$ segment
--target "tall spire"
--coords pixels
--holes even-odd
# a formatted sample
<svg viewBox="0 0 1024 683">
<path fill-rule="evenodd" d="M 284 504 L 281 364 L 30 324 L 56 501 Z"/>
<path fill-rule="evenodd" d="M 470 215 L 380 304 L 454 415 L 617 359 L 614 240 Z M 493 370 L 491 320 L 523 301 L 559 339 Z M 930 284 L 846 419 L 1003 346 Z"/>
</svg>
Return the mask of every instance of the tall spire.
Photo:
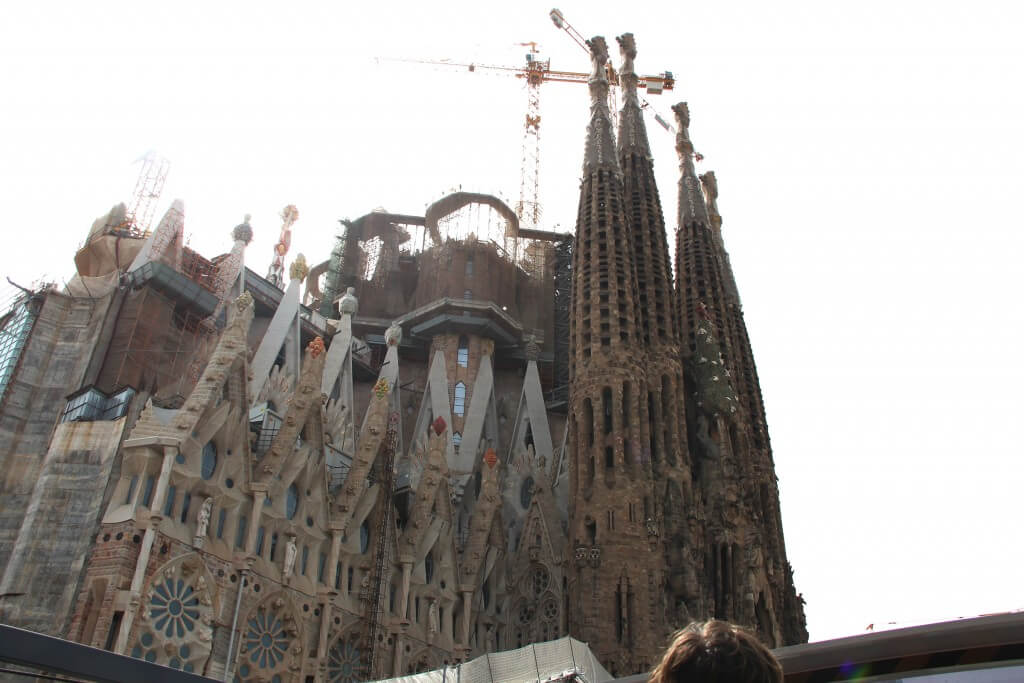
<svg viewBox="0 0 1024 683">
<path fill-rule="evenodd" d="M 610 111 L 608 106 L 609 82 L 605 66 L 608 60 L 607 45 L 603 37 L 597 36 L 588 41 L 591 49 L 592 71 L 588 83 L 591 99 L 591 114 L 587 132 L 583 171 L 584 175 L 599 168 L 620 172 L 615 154 L 615 142 Z"/>
<path fill-rule="evenodd" d="M 590 40 L 593 64 L 590 83 L 591 105 L 573 257 L 573 286 L 570 343 L 571 348 L 569 401 L 571 414 L 570 535 L 575 542 L 576 576 L 570 583 L 570 633 L 590 644 L 598 658 L 614 672 L 630 673 L 646 670 L 652 665 L 663 633 L 659 594 L 663 574 L 656 560 L 638 568 L 635 558 L 650 555 L 650 540 L 636 531 L 636 521 L 653 500 L 649 462 L 644 449 L 650 441 L 647 411 L 647 356 L 641 328 L 632 231 L 625 208 L 622 176 L 616 154 L 607 99 L 607 47 L 602 37 Z"/>
<path fill-rule="evenodd" d="M 676 147 L 679 158 L 681 175 L 680 184 L 680 203 L 679 207 L 680 221 L 680 228 L 696 224 L 708 227 L 709 223 L 707 212 L 701 192 L 701 187 L 695 169 L 693 161 L 694 148 L 689 136 L 688 128 L 690 123 L 690 117 L 687 103 L 682 102 L 672 107 L 676 116 L 678 132 L 676 138 Z"/>
<path fill-rule="evenodd" d="M 756 627 L 761 637 L 771 646 L 806 639 L 802 611 L 789 572 L 777 570 L 788 567 L 779 513 L 778 492 L 756 370 L 727 254 L 721 237 L 716 178 L 710 173 L 698 178 L 694 168 L 694 152 L 688 129 L 690 118 L 685 102 L 673 107 L 678 123 L 677 149 L 681 173 L 679 185 L 679 222 L 676 242 L 677 296 L 682 333 L 689 347 L 682 356 L 688 381 L 687 414 L 695 490 L 703 491 L 705 540 L 709 544 L 702 589 L 705 610 L 715 616 Z M 747 567 L 742 576 L 730 576 L 728 567 L 737 557 L 737 546 L 746 548 Z M 744 490 L 757 494 L 729 511 L 720 504 Z"/>
<path fill-rule="evenodd" d="M 688 345 L 690 354 L 696 349 L 696 328 L 699 324 L 698 304 L 703 302 L 710 310 L 718 339 L 728 343 L 729 338 L 723 325 L 727 302 L 727 288 L 722 281 L 723 275 L 716 242 L 710 228 L 711 224 L 693 161 L 694 148 L 689 136 L 690 115 L 687 104 L 682 102 L 672 107 L 677 121 L 676 149 L 679 157 L 680 172 L 676 248 L 677 315 L 680 322 L 681 337 Z M 728 361 L 730 348 L 724 349 Z"/>
<path fill-rule="evenodd" d="M 616 38 L 623 59 L 619 72 L 623 101 L 620 113 L 620 123 L 618 140 L 620 157 L 626 154 L 637 154 L 649 160 L 652 158 L 650 148 L 637 93 L 637 86 L 639 79 L 635 72 L 634 61 L 637 54 L 635 39 L 632 33 L 626 33 Z"/>
<path fill-rule="evenodd" d="M 728 253 L 725 249 L 721 233 L 722 217 L 717 207 L 718 189 L 717 181 L 714 171 L 708 171 L 700 176 L 700 180 L 704 193 L 707 208 L 715 242 L 722 258 L 722 264 L 725 283 L 728 288 L 728 292 L 735 300 L 736 305 L 740 304 L 738 292 Z"/>
<path fill-rule="evenodd" d="M 654 576 L 661 570 L 663 579 L 654 581 L 666 591 L 657 598 L 673 606 L 689 601 L 688 611 L 698 609 L 694 597 L 678 582 L 667 578 L 684 576 L 703 560 L 692 545 L 689 518 L 694 512 L 686 503 L 692 501 L 691 464 L 688 452 L 683 373 L 679 350 L 679 325 L 673 302 L 672 276 L 664 219 L 642 112 L 637 94 L 637 79 L 633 64 L 637 52 L 633 35 L 628 33 L 618 38 L 623 61 L 620 70 L 623 98 L 619 124 L 619 158 L 623 172 L 623 199 L 629 223 L 637 277 L 641 327 L 647 354 L 646 380 L 647 388 L 646 404 L 648 440 L 643 444 L 643 453 L 649 461 L 652 473 L 651 492 L 652 504 L 644 514 L 645 525 L 659 531 L 664 567 L 651 567 Z M 687 622 L 676 609 L 665 615 L 668 629 L 682 628 Z"/>
<path fill-rule="evenodd" d="M 633 64 L 637 51 L 633 34 L 627 33 L 617 38 L 623 60 L 619 73 L 622 86 L 623 103 L 620 114 L 618 142 L 618 154 L 623 174 L 623 199 L 630 224 L 638 285 L 638 301 L 641 309 L 650 313 L 641 317 L 645 344 L 650 348 L 678 344 L 678 321 L 671 304 L 672 280 L 664 218 L 653 169 L 653 163 L 644 122 L 637 94 L 638 79 Z"/>
</svg>

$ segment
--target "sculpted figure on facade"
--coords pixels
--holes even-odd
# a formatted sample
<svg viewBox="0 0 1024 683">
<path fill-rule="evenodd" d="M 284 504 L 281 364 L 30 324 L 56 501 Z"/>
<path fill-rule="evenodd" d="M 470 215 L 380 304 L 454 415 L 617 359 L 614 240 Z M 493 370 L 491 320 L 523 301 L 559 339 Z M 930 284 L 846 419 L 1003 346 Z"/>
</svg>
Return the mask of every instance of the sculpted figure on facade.
<svg viewBox="0 0 1024 683">
<path fill-rule="evenodd" d="M 286 547 L 284 566 L 284 577 L 292 577 L 297 555 L 296 537 L 294 535 L 290 535 Z"/>
<path fill-rule="evenodd" d="M 195 537 L 197 545 L 201 545 L 201 541 L 206 537 L 212 509 L 213 503 L 212 497 L 207 497 L 204 501 L 197 516 L 197 527 Z"/>
</svg>

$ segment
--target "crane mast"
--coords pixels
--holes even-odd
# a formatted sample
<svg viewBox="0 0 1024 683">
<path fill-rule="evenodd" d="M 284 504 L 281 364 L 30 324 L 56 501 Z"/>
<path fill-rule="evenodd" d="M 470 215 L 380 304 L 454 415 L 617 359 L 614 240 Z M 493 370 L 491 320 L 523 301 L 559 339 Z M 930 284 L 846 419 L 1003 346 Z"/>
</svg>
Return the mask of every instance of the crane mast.
<svg viewBox="0 0 1024 683">
<path fill-rule="evenodd" d="M 519 67 L 423 59 L 395 60 L 455 67 L 464 67 L 471 73 L 480 70 L 487 70 L 503 72 L 525 80 L 527 104 L 523 128 L 519 200 L 515 208 L 521 227 L 528 229 L 538 228 L 543 213 L 539 197 L 541 114 L 540 107 L 540 86 L 547 82 L 558 82 L 586 84 L 590 77 L 590 73 L 555 70 L 551 69 L 550 60 L 540 58 L 536 42 L 525 42 L 518 45 L 529 47 L 525 66 Z M 659 94 L 674 87 L 673 73 L 666 71 L 659 75 L 639 76 L 637 89 L 643 89 L 652 94 Z M 574 42 L 589 53 L 588 41 L 569 23 L 558 9 L 552 9 L 549 15 L 557 28 L 566 32 Z M 609 81 L 613 86 L 618 84 L 618 74 L 610 62 L 606 65 Z M 609 91 L 610 111 L 614 117 L 618 112 L 617 98 L 613 90 Z M 670 130 L 664 119 L 655 113 L 656 122 Z M 651 107 L 647 101 L 640 97 L 644 109 Z"/>
</svg>

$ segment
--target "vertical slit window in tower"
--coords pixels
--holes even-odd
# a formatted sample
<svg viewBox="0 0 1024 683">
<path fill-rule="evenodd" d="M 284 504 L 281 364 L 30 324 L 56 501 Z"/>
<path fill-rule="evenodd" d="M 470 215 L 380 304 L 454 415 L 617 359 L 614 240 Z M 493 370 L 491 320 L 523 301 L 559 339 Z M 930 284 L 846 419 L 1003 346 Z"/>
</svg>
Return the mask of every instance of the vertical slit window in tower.
<svg viewBox="0 0 1024 683">
<path fill-rule="evenodd" d="M 308 565 L 309 549 L 308 545 L 304 545 L 302 551 L 300 566 L 300 575 L 305 576 L 307 572 Z"/>
<path fill-rule="evenodd" d="M 172 516 L 174 510 L 176 494 L 176 487 L 172 485 L 167 489 L 165 506 L 163 512 L 164 516 L 168 517 Z"/>
<path fill-rule="evenodd" d="M 455 453 L 458 454 L 461 443 L 462 437 L 461 433 L 455 432 L 452 437 L 453 448 Z"/>
<path fill-rule="evenodd" d="M 235 545 L 237 548 L 244 549 L 245 538 L 247 529 L 247 517 L 243 514 L 238 517 L 236 529 L 235 541 Z"/>
<path fill-rule="evenodd" d="M 264 546 L 265 530 L 264 526 L 260 526 L 257 531 L 257 539 L 256 544 L 255 555 L 262 556 Z"/>
<path fill-rule="evenodd" d="M 730 599 L 730 590 L 732 581 L 730 567 L 728 560 L 728 545 L 722 544 L 719 550 L 720 557 L 719 562 L 721 577 L 722 592 L 723 612 L 723 617 L 726 615 L 725 610 Z"/>
<path fill-rule="evenodd" d="M 466 255 L 465 270 L 465 274 L 467 278 L 473 276 L 474 272 L 474 255 L 470 253 Z"/>
<path fill-rule="evenodd" d="M 668 374 L 662 375 L 661 388 L 662 394 L 661 398 L 662 402 L 662 413 L 664 422 L 667 424 L 671 421 L 671 400 L 672 396 L 671 391 L 671 381 Z"/>
<path fill-rule="evenodd" d="M 602 408 L 603 416 L 604 434 L 608 434 L 612 433 L 613 423 L 612 391 L 610 387 L 604 387 L 602 390 Z"/>
<path fill-rule="evenodd" d="M 129 485 L 127 493 L 125 500 L 125 504 L 130 504 L 132 500 L 138 481 L 138 475 L 134 475 L 131 479 Z"/>
<path fill-rule="evenodd" d="M 457 354 L 457 365 L 460 367 L 468 367 L 469 350 L 468 346 L 469 344 L 468 337 L 464 335 L 459 336 Z"/>
<path fill-rule="evenodd" d="M 466 386 L 463 382 L 459 382 L 455 386 L 454 395 L 453 413 L 457 416 L 464 416 L 465 412 L 466 392 Z"/>
<path fill-rule="evenodd" d="M 623 624 L 622 595 L 621 581 L 615 592 L 615 625 L 616 641 L 621 643 L 623 639 Z"/>
<path fill-rule="evenodd" d="M 657 431 L 656 427 L 655 402 L 653 392 L 648 391 L 648 416 L 650 440 L 650 448 L 652 460 L 656 464 L 659 460 L 659 455 L 656 446 L 656 435 Z"/>
<path fill-rule="evenodd" d="M 583 424 L 586 442 L 588 447 L 594 445 L 594 436 L 593 423 L 594 419 L 592 403 L 590 398 L 585 398 L 583 406 Z"/>
<path fill-rule="evenodd" d="M 606 468 L 614 468 L 614 449 L 611 447 L 605 447 L 605 464 Z"/>
<path fill-rule="evenodd" d="M 339 561 L 335 566 L 335 570 L 334 585 L 335 590 L 340 590 L 342 569 L 342 565 Z"/>
<path fill-rule="evenodd" d="M 223 535 L 224 528 L 226 520 L 227 511 L 225 508 L 221 507 L 218 514 L 218 520 L 215 535 L 217 539 L 222 539 Z"/>
<path fill-rule="evenodd" d="M 271 534 L 271 538 L 269 558 L 269 562 L 274 562 L 276 557 L 276 553 L 278 542 L 278 534 L 275 532 Z"/>
<path fill-rule="evenodd" d="M 351 593 L 353 589 L 354 577 L 354 568 L 350 566 L 347 571 L 347 592 Z"/>
<path fill-rule="evenodd" d="M 326 555 L 320 551 L 318 559 L 318 568 L 317 579 L 318 583 L 323 583 L 325 569 L 326 563 Z"/>
</svg>

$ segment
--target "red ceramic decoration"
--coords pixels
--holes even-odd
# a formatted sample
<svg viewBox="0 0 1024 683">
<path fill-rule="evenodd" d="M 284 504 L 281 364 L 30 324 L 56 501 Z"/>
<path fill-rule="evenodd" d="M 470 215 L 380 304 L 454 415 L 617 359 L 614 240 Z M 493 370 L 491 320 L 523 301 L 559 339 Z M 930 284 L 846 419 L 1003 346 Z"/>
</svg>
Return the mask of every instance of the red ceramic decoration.
<svg viewBox="0 0 1024 683">
<path fill-rule="evenodd" d="M 447 426 L 445 421 L 442 417 L 438 417 L 432 424 L 432 426 L 436 434 L 439 436 L 444 432 Z"/>
</svg>

